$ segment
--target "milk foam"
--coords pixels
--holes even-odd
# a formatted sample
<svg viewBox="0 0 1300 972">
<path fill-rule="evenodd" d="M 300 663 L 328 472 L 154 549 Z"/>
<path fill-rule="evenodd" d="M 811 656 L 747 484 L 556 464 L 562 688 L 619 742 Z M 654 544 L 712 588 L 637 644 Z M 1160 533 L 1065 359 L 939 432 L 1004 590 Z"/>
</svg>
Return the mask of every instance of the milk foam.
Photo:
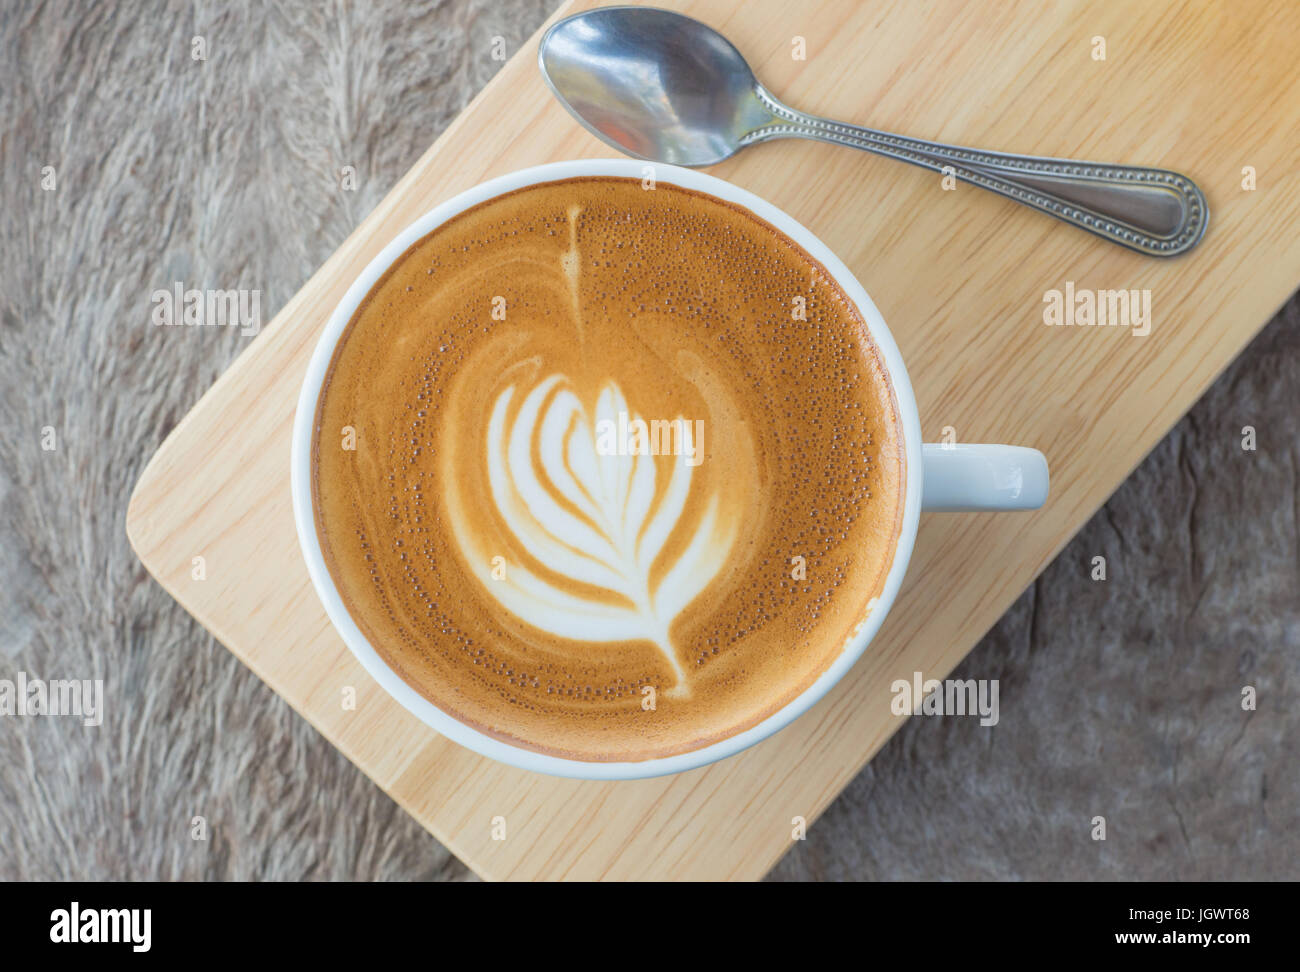
<svg viewBox="0 0 1300 972">
<path fill-rule="evenodd" d="M 671 621 L 717 576 L 737 535 L 734 515 L 723 518 L 714 495 L 688 525 L 683 523 L 694 471 L 686 455 L 673 457 L 667 481 L 657 473 L 655 457 L 647 454 L 598 453 L 596 430 L 629 415 L 638 420 L 618 386 L 608 381 L 599 392 L 596 415 L 589 415 L 563 375 L 550 375 L 524 396 L 511 385 L 495 401 L 484 446 L 494 507 L 529 556 L 547 566 L 549 577 L 538 576 L 522 562 L 497 562 L 480 544 L 481 526 L 472 522 L 453 479 L 448 496 L 449 517 L 456 538 L 484 589 L 505 608 L 530 625 L 557 636 L 581 642 L 649 641 L 659 648 L 675 673 L 674 695 L 689 692 L 688 678 L 670 636 Z M 653 581 L 651 571 L 671 534 L 686 525 L 691 537 L 666 573 Z"/>
</svg>

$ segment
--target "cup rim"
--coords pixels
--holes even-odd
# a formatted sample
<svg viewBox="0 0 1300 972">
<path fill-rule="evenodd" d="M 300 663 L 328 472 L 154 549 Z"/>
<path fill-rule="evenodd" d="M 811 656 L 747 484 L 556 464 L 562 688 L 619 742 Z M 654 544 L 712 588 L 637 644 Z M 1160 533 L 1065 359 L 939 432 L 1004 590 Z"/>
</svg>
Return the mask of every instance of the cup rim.
<svg viewBox="0 0 1300 972">
<path fill-rule="evenodd" d="M 667 775 L 699 768 L 745 750 L 789 725 L 823 698 L 865 652 L 893 605 L 912 554 L 919 522 L 922 482 L 920 419 L 914 393 L 897 344 L 867 292 L 843 262 L 813 234 L 786 213 L 747 190 L 701 171 L 631 159 L 603 158 L 548 163 L 516 171 L 485 181 L 451 197 L 413 222 L 371 260 L 343 296 L 321 332 L 308 365 L 298 399 L 291 441 L 291 489 L 296 532 L 313 587 L 335 629 L 360 664 L 395 700 L 433 730 L 476 753 L 517 768 L 556 776 L 593 780 L 625 780 Z M 859 311 L 880 354 L 893 391 L 902 434 L 905 477 L 902 514 L 893 559 L 875 603 L 852 638 L 815 681 L 782 708 L 746 730 L 690 752 L 640 761 L 600 762 L 564 758 L 519 747 L 487 735 L 454 718 L 419 693 L 386 664 L 350 616 L 326 566 L 316 531 L 311 484 L 311 444 L 320 392 L 336 346 L 358 306 L 380 278 L 413 244 L 461 212 L 489 199 L 534 184 L 584 177 L 644 178 L 651 175 L 657 181 L 707 194 L 746 209 L 795 241 L 823 266 Z"/>
</svg>

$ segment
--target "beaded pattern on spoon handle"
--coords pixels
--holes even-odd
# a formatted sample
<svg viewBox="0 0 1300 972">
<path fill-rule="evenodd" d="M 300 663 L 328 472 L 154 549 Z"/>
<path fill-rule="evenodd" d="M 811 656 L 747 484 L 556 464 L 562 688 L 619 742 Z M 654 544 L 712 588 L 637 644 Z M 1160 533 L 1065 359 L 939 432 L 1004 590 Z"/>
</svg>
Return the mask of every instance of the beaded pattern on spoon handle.
<svg viewBox="0 0 1300 972">
<path fill-rule="evenodd" d="M 1154 168 L 1108 165 L 1070 160 L 996 153 L 916 139 L 828 120 L 800 112 L 783 105 L 760 86 L 755 90 L 763 106 L 785 122 L 763 125 L 743 137 L 742 146 L 775 138 L 804 137 L 855 147 L 938 171 L 950 166 L 955 177 L 1023 203 L 1121 245 L 1148 255 L 1172 257 L 1191 249 L 1202 239 L 1210 215 L 1203 193 L 1190 179 L 1176 172 Z M 1178 198 L 1182 212 L 1177 230 L 1168 236 L 1148 232 L 1112 214 L 1123 209 L 1127 192 L 1152 188 L 1172 193 Z M 1060 179 L 1114 191 L 1116 205 L 1109 215 L 1016 181 L 1017 174 Z"/>
</svg>

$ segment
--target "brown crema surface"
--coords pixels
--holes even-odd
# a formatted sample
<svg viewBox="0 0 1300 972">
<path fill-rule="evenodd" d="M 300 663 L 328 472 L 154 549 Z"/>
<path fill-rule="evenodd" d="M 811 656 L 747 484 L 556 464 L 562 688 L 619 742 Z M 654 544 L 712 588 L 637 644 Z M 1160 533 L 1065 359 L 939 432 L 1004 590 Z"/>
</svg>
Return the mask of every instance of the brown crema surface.
<svg viewBox="0 0 1300 972">
<path fill-rule="evenodd" d="M 531 750 L 588 761 L 642 760 L 691 751 L 749 728 L 788 703 L 823 673 L 865 619 L 892 560 L 901 516 L 902 446 L 892 391 L 862 318 L 819 263 L 780 232 L 738 206 L 662 183 L 648 191 L 636 179 L 582 178 L 528 187 L 477 205 L 421 239 L 380 280 L 357 311 L 334 354 L 317 411 L 313 481 L 317 527 L 328 569 L 352 617 L 383 659 L 434 705 L 478 730 Z"/>
</svg>

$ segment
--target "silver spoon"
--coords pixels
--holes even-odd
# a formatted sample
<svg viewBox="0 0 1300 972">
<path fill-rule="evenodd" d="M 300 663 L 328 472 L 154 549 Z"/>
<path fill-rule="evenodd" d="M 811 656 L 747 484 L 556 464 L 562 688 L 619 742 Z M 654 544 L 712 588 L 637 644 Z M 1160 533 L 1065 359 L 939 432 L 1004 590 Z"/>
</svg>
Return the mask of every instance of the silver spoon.
<svg viewBox="0 0 1300 972">
<path fill-rule="evenodd" d="M 931 142 L 815 117 L 786 107 L 760 84 L 739 52 L 717 31 L 684 15 L 654 8 L 622 6 L 595 9 L 560 20 L 545 33 L 538 52 L 541 71 L 552 91 L 581 124 L 608 144 L 636 158 L 687 166 L 708 166 L 728 158 L 744 147 L 777 138 L 803 137 L 847 145 L 951 175 L 1047 213 L 1133 250 L 1156 256 L 1173 256 L 1193 248 L 1204 235 L 1210 214 L 1203 194 L 1189 178 L 1170 170 L 998 153 Z"/>
</svg>

